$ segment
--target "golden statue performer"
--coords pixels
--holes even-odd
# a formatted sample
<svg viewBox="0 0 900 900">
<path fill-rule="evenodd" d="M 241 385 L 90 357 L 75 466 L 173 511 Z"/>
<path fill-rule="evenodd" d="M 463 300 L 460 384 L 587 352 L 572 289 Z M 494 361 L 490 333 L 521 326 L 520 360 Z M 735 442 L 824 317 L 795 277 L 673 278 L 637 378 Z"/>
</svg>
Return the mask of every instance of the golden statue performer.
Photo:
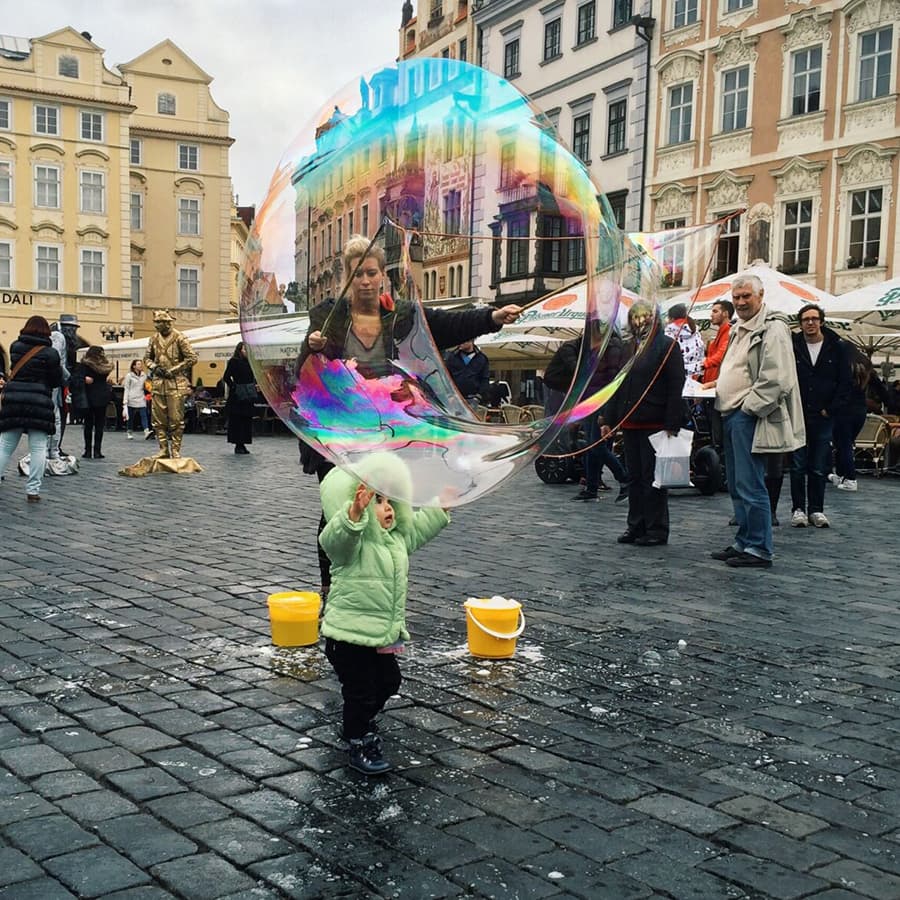
<svg viewBox="0 0 900 900">
<path fill-rule="evenodd" d="M 149 339 L 147 351 L 143 362 L 152 384 L 151 420 L 160 448 L 154 459 L 180 459 L 185 422 L 184 411 L 185 400 L 192 390 L 187 374 L 198 358 L 189 341 L 183 334 L 173 328 L 173 317 L 163 309 L 154 313 L 153 320 L 157 333 Z"/>
</svg>

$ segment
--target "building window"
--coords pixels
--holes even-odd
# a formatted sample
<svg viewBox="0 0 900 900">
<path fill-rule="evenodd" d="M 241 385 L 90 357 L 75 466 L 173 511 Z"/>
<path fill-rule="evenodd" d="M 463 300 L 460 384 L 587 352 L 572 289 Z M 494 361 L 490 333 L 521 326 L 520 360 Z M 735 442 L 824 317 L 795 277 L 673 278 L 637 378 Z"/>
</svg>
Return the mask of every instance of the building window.
<svg viewBox="0 0 900 900">
<path fill-rule="evenodd" d="M 613 0 L 613 27 L 616 28 L 629 24 L 632 16 L 632 4 L 631 0 Z"/>
<path fill-rule="evenodd" d="M 749 65 L 722 74 L 722 131 L 726 132 L 743 129 L 747 126 L 747 117 L 749 86 Z"/>
<path fill-rule="evenodd" d="M 35 169 L 35 207 L 57 209 L 60 205 L 60 169 L 54 166 L 37 165 Z"/>
<path fill-rule="evenodd" d="M 444 234 L 460 234 L 461 220 L 461 192 L 458 190 L 451 190 L 444 196 Z"/>
<path fill-rule="evenodd" d="M 850 235 L 848 267 L 853 268 L 861 266 L 874 266 L 878 264 L 880 255 L 880 240 L 883 192 L 881 187 L 852 192 L 850 200 Z"/>
<path fill-rule="evenodd" d="M 369 208 L 368 204 L 364 204 L 361 208 L 361 234 L 365 236 L 369 236 Z"/>
<path fill-rule="evenodd" d="M 860 35 L 859 40 L 859 51 L 860 55 L 859 68 L 858 101 L 863 101 L 888 95 L 890 86 L 893 26 L 883 28 Z"/>
<path fill-rule="evenodd" d="M 56 136 L 59 134 L 59 109 L 54 106 L 50 106 L 35 104 L 34 109 L 34 129 L 37 134 Z"/>
<path fill-rule="evenodd" d="M 692 122 L 692 92 L 693 86 L 691 81 L 669 88 L 669 117 L 668 144 L 674 144 L 685 142 L 691 140 Z"/>
<path fill-rule="evenodd" d="M 812 199 L 807 198 L 784 203 L 784 227 L 782 261 L 781 270 L 787 274 L 806 274 L 809 270 L 812 223 Z"/>
<path fill-rule="evenodd" d="M 4 241 L 0 243 L 0 288 L 10 288 L 12 285 L 12 243 Z"/>
<path fill-rule="evenodd" d="M 58 75 L 64 77 L 77 79 L 79 76 L 79 63 L 76 57 L 68 55 L 61 55 L 58 59 Z"/>
<path fill-rule="evenodd" d="M 580 160 L 586 164 L 590 164 L 590 113 L 577 116 L 573 119 L 573 139 L 572 144 L 573 152 Z"/>
<path fill-rule="evenodd" d="M 500 189 L 506 189 L 513 186 L 515 167 L 515 142 L 509 141 L 501 145 L 500 158 Z"/>
<path fill-rule="evenodd" d="M 186 309 L 196 309 L 199 305 L 199 269 L 194 267 L 178 267 L 178 307 Z"/>
<path fill-rule="evenodd" d="M 585 244 L 582 229 L 580 223 L 568 219 L 567 224 L 568 238 L 567 245 L 567 269 L 569 274 L 583 273 L 585 270 Z"/>
<path fill-rule="evenodd" d="M 527 216 L 517 216 L 509 220 L 507 233 L 509 239 L 507 243 L 508 249 L 507 275 L 511 277 L 524 275 L 528 269 L 528 240 L 529 226 Z"/>
<path fill-rule="evenodd" d="M 355 218 L 353 209 L 347 212 L 347 224 L 348 236 L 354 235 L 354 224 Z"/>
<path fill-rule="evenodd" d="M 754 0 L 726 0 L 726 12 L 733 12 L 753 6 Z"/>
<path fill-rule="evenodd" d="M 199 170 L 199 146 L 186 144 L 178 144 L 178 166 L 180 170 L 184 170 L 195 171 Z"/>
<path fill-rule="evenodd" d="M 740 232 L 741 216 L 732 216 L 724 226 L 718 240 L 716 269 L 714 273 L 714 278 L 720 278 L 737 272 L 739 268 Z"/>
<path fill-rule="evenodd" d="M 697 21 L 698 13 L 698 5 L 697 0 L 675 0 L 673 22 L 673 28 L 681 28 L 693 24 Z"/>
<path fill-rule="evenodd" d="M 430 9 L 430 20 L 443 18 L 442 0 L 431 0 Z"/>
<path fill-rule="evenodd" d="M 103 280 L 104 268 L 103 251 L 81 249 L 81 288 L 83 294 L 103 294 Z"/>
<path fill-rule="evenodd" d="M 142 269 L 142 265 L 138 264 L 132 263 L 130 267 L 130 292 L 131 300 L 134 305 L 140 305 L 142 302 L 142 284 L 143 280 Z"/>
<path fill-rule="evenodd" d="M 143 217 L 143 194 L 140 192 L 132 192 L 130 195 L 130 226 L 132 231 L 142 231 L 144 226 Z"/>
<path fill-rule="evenodd" d="M 553 59 L 561 55 L 561 19 L 557 18 L 544 24 L 544 50 L 543 57 L 545 61 Z"/>
<path fill-rule="evenodd" d="M 81 213 L 102 214 L 105 210 L 105 175 L 100 172 L 81 171 L 80 176 L 80 209 Z"/>
<path fill-rule="evenodd" d="M 561 273 L 562 259 L 562 243 L 564 219 L 557 216 L 545 216 L 543 221 L 544 229 L 544 239 L 541 243 L 543 262 L 543 269 L 545 273 L 557 274 Z"/>
<path fill-rule="evenodd" d="M 605 196 L 610 206 L 613 218 L 618 228 L 625 229 L 625 219 L 627 195 L 627 190 L 609 193 Z"/>
<path fill-rule="evenodd" d="M 12 105 L 10 100 L 4 98 L 0 100 L 0 130 L 9 130 L 11 127 L 11 113 Z"/>
<path fill-rule="evenodd" d="M 515 39 L 508 42 L 504 48 L 504 77 L 509 78 L 520 74 L 519 61 L 519 40 Z"/>
<path fill-rule="evenodd" d="M 37 289 L 41 291 L 58 291 L 60 278 L 60 250 L 58 246 L 37 245 L 36 250 L 37 276 Z"/>
<path fill-rule="evenodd" d="M 176 100 L 175 95 L 168 93 L 160 93 L 158 96 L 158 114 L 165 115 L 176 115 Z"/>
<path fill-rule="evenodd" d="M 608 109 L 607 155 L 624 152 L 626 148 L 626 133 L 627 99 L 622 99 L 609 103 Z"/>
<path fill-rule="evenodd" d="M 467 61 L 467 38 L 462 38 L 459 42 L 459 54 L 458 56 L 459 60 L 464 62 Z"/>
<path fill-rule="evenodd" d="M 142 140 L 132 138 L 130 141 L 130 145 L 129 160 L 130 164 L 138 166 L 142 165 Z"/>
<path fill-rule="evenodd" d="M 679 239 L 667 239 L 661 248 L 662 282 L 662 287 L 679 287 L 683 285 L 684 271 L 684 241 Z M 685 218 L 681 218 L 663 222 L 663 231 L 670 231 L 684 228 L 686 224 Z"/>
<path fill-rule="evenodd" d="M 80 111 L 80 136 L 82 140 L 89 141 L 103 141 L 103 121 L 104 117 L 102 113 L 84 111 Z"/>
<path fill-rule="evenodd" d="M 12 164 L 11 162 L 0 160 L 0 203 L 7 204 L 11 204 L 13 196 L 13 187 Z"/>
<path fill-rule="evenodd" d="M 578 7 L 577 12 L 577 20 L 576 47 L 594 39 L 596 35 L 596 5 L 595 0 L 591 2 L 585 3 Z"/>
<path fill-rule="evenodd" d="M 815 46 L 795 52 L 792 56 L 792 115 L 802 115 L 818 111 L 820 107 L 822 52 L 821 46 Z"/>
<path fill-rule="evenodd" d="M 199 199 L 186 198 L 179 198 L 178 205 L 178 233 L 182 235 L 195 236 L 200 236 L 200 203 Z"/>
</svg>

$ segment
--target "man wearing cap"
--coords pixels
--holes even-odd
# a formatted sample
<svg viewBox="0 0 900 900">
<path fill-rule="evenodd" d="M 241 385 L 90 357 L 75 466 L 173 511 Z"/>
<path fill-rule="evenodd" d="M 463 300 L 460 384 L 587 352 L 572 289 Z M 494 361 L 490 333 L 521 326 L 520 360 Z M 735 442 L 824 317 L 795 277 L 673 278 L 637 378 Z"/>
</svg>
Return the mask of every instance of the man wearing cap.
<svg viewBox="0 0 900 900">
<path fill-rule="evenodd" d="M 172 316 L 164 310 L 154 312 L 154 323 L 157 333 L 150 338 L 144 360 L 144 366 L 150 377 L 152 386 L 151 414 L 152 426 L 158 440 L 160 449 L 155 458 L 180 458 L 185 421 L 184 416 L 184 403 L 192 388 L 187 374 L 198 358 L 187 338 L 180 332 L 174 329 Z"/>
</svg>

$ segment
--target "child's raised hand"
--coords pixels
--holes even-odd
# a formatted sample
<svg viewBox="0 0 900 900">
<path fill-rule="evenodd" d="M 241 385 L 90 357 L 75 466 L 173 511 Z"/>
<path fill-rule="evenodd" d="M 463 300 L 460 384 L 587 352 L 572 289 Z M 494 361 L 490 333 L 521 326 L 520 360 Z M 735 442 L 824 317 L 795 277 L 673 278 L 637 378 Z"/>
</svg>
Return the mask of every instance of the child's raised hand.
<svg viewBox="0 0 900 900">
<path fill-rule="evenodd" d="M 359 483 L 354 499 L 349 510 L 349 517 L 351 521 L 358 522 L 362 516 L 363 511 L 365 510 L 375 495 L 375 491 L 367 488 L 364 484 Z"/>
</svg>

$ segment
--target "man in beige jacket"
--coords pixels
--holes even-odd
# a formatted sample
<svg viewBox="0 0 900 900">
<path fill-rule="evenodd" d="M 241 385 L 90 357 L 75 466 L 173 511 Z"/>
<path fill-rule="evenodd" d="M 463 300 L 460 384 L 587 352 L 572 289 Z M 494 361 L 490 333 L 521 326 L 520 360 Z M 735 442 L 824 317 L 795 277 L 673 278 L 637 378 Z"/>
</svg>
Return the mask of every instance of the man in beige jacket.
<svg viewBox="0 0 900 900">
<path fill-rule="evenodd" d="M 789 452 L 805 444 L 803 417 L 790 331 L 783 317 L 767 310 L 763 302 L 764 288 L 758 276 L 736 276 L 732 282 L 732 297 L 739 322 L 732 327 L 728 346 L 716 385 L 716 407 L 723 416 L 725 459 L 728 483 L 738 527 L 734 542 L 724 550 L 712 552 L 712 557 L 736 568 L 771 568 L 773 555 L 772 515 L 765 483 L 766 454 Z"/>
</svg>

